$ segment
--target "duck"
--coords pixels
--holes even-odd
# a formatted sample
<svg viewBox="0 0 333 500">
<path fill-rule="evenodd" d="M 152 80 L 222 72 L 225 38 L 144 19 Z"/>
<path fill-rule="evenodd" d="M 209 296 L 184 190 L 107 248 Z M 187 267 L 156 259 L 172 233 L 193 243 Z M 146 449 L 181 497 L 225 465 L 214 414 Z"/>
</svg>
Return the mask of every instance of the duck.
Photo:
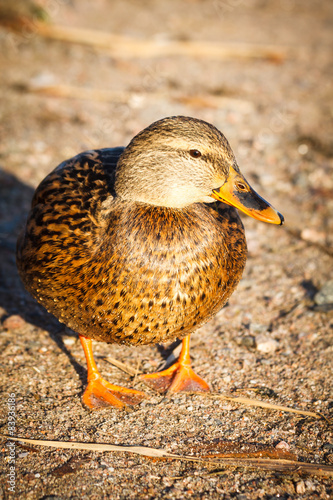
<svg viewBox="0 0 333 500">
<path fill-rule="evenodd" d="M 182 339 L 180 356 L 172 366 L 159 372 L 140 375 L 141 381 L 161 392 L 210 391 L 209 385 L 191 368 L 190 349 L 190 335 L 215 315 L 226 303 L 240 281 L 246 260 L 247 248 L 243 225 L 238 214 L 238 210 L 260 221 L 282 225 L 285 219 L 276 209 L 256 193 L 242 174 L 227 139 L 215 126 L 200 119 L 183 116 L 171 116 L 156 121 L 137 134 L 126 146 L 85 151 L 62 163 L 46 176 L 34 193 L 30 212 L 17 244 L 17 266 L 23 284 L 33 297 L 60 321 L 79 334 L 87 364 L 87 385 L 81 399 L 90 410 L 108 407 L 122 409 L 138 405 L 146 396 L 145 392 L 116 385 L 102 377 L 94 360 L 92 341 L 130 345 L 155 344 Z"/>
</svg>

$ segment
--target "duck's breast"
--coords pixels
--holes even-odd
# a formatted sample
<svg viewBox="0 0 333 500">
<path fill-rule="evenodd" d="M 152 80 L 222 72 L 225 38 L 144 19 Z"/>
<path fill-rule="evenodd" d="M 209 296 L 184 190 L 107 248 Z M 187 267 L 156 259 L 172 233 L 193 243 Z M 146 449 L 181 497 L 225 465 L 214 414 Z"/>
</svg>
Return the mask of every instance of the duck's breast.
<svg viewBox="0 0 333 500">
<path fill-rule="evenodd" d="M 107 230 L 100 238 L 99 244 L 89 262 L 76 270 L 75 285 L 81 292 L 74 294 L 81 313 L 74 321 L 69 312 L 76 306 L 69 307 L 68 314 L 71 327 L 97 340 L 132 344 L 161 342 L 176 338 L 182 338 L 210 319 L 225 303 L 240 279 L 246 260 L 246 246 L 243 228 L 235 211 L 206 205 L 194 205 L 184 210 L 178 210 L 119 202 L 110 213 Z"/>
</svg>

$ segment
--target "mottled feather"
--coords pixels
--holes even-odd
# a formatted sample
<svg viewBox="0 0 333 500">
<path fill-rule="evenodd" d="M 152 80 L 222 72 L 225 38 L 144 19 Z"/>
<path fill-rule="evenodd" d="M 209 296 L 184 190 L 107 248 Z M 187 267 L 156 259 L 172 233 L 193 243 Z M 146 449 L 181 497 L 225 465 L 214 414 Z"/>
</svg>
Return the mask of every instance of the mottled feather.
<svg viewBox="0 0 333 500">
<path fill-rule="evenodd" d="M 182 208 L 173 208 L 122 199 L 114 194 L 115 168 L 124 148 L 112 148 L 85 152 L 61 164 L 42 181 L 34 196 L 27 224 L 19 240 L 17 263 L 22 280 L 31 294 L 62 322 L 81 334 L 99 341 L 129 344 L 151 344 L 185 337 L 211 318 L 226 302 L 240 279 L 246 261 L 246 244 L 242 224 L 235 209 L 221 203 L 194 203 Z"/>
</svg>

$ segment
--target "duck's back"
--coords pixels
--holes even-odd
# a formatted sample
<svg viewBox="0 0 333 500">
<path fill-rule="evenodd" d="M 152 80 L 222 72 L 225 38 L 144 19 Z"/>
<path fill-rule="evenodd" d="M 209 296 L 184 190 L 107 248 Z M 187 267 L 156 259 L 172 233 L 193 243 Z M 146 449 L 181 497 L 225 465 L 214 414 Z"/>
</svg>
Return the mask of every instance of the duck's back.
<svg viewBox="0 0 333 500">
<path fill-rule="evenodd" d="M 245 264 L 246 246 L 243 228 L 235 210 L 218 203 L 208 204 L 194 204 L 182 209 L 174 209 L 121 200 L 114 193 L 115 167 L 123 148 L 115 148 L 86 152 L 60 165 L 41 183 L 34 196 L 27 225 L 19 241 L 17 261 L 21 277 L 29 292 L 61 321 L 81 334 L 97 340 L 133 344 L 158 342 L 185 336 L 206 321 L 223 306 L 239 281 Z"/>
</svg>

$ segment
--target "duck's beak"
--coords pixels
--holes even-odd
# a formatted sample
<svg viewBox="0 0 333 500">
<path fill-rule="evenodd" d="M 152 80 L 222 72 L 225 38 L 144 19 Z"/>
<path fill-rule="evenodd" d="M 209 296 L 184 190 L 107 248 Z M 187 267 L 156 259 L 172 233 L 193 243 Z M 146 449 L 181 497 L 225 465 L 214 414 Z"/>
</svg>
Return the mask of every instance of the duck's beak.
<svg viewBox="0 0 333 500">
<path fill-rule="evenodd" d="M 230 205 L 234 206 L 248 215 L 256 219 L 270 223 L 282 225 L 284 222 L 284 217 L 267 202 L 255 192 L 243 176 L 232 167 L 230 167 L 229 175 L 225 183 L 219 188 L 213 190 L 211 196 L 216 199 Z"/>
</svg>

